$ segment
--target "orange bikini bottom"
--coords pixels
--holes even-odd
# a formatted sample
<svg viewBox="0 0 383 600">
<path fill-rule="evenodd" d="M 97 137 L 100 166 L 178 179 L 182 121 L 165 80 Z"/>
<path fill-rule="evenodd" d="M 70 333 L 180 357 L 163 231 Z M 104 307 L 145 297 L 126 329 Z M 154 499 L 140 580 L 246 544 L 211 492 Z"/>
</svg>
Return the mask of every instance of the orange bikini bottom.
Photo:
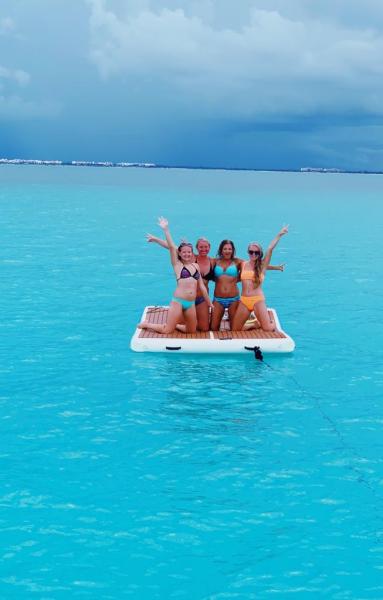
<svg viewBox="0 0 383 600">
<path fill-rule="evenodd" d="M 258 303 L 259 302 L 264 301 L 264 296 L 262 295 L 257 295 L 253 296 L 241 296 L 240 300 L 245 307 L 251 312 L 253 309 L 254 305 Z"/>
</svg>

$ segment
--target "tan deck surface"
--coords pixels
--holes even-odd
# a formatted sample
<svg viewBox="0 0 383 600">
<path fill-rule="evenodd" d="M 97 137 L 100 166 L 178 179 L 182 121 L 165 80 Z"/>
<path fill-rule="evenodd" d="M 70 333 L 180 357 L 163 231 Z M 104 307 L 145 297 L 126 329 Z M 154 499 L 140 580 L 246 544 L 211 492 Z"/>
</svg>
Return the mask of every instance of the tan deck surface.
<svg viewBox="0 0 383 600">
<path fill-rule="evenodd" d="M 213 332 L 214 339 L 270 339 L 285 338 L 286 336 L 279 331 L 271 332 L 266 332 L 261 329 L 256 329 L 248 331 L 233 331 L 229 330 L 229 323 L 225 320 L 221 322 L 221 329 L 217 332 Z M 170 334 L 162 334 L 149 330 L 141 330 L 138 338 L 169 338 L 174 339 L 178 338 L 185 339 L 210 339 L 210 332 L 197 332 L 194 334 L 187 334 L 177 331 Z M 161 324 L 166 323 L 168 309 L 161 307 L 153 307 L 147 311 L 146 317 L 149 322 L 155 324 Z M 270 310 L 269 315 L 273 322 L 273 314 Z"/>
</svg>

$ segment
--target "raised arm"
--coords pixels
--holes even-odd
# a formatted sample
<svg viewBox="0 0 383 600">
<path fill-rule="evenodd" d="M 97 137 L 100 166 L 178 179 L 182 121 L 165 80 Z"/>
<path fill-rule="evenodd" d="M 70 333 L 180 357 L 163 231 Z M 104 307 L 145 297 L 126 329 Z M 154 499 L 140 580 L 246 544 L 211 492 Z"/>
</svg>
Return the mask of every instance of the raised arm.
<svg viewBox="0 0 383 600">
<path fill-rule="evenodd" d="M 146 238 L 149 243 L 155 243 L 159 245 L 164 248 L 169 249 L 169 247 L 167 241 L 160 238 L 149 233 L 147 235 L 146 233 Z"/>
<path fill-rule="evenodd" d="M 263 270 L 267 269 L 270 263 L 272 255 L 274 249 L 278 243 L 282 236 L 288 233 L 288 226 L 284 226 L 277 235 L 272 241 L 269 246 L 266 253 L 262 266 Z"/>
<path fill-rule="evenodd" d="M 163 229 L 169 249 L 172 266 L 175 267 L 179 261 L 177 248 L 172 238 L 170 233 L 167 219 L 163 217 L 159 217 L 158 221 L 158 225 Z"/>
<path fill-rule="evenodd" d="M 285 268 L 285 263 L 283 263 L 279 265 L 269 265 L 267 266 L 267 270 L 281 271 L 283 272 Z"/>
</svg>

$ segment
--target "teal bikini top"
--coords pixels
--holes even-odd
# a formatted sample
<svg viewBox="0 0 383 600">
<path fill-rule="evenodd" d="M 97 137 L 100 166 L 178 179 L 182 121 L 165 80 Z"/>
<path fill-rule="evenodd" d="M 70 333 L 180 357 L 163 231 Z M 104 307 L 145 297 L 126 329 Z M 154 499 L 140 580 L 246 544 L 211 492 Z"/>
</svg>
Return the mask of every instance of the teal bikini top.
<svg viewBox="0 0 383 600">
<path fill-rule="evenodd" d="M 224 270 L 219 264 L 215 265 L 214 270 L 214 274 L 217 279 L 223 275 L 224 275 L 237 278 L 238 276 L 238 271 L 237 266 L 233 263 L 228 266 L 226 270 Z"/>
</svg>

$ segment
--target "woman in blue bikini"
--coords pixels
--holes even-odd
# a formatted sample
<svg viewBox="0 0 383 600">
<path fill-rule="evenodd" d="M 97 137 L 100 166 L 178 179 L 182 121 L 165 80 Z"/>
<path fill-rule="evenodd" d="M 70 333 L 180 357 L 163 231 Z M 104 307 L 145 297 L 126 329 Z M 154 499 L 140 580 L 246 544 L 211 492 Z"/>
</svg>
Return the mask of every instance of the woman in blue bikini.
<svg viewBox="0 0 383 600">
<path fill-rule="evenodd" d="M 211 330 L 215 331 L 219 330 L 220 324 L 226 308 L 228 309 L 229 318 L 232 322 L 240 298 L 238 286 L 239 275 L 241 260 L 235 257 L 235 246 L 231 240 L 223 240 L 219 246 L 213 272 L 215 284 L 213 303 L 214 309 L 211 321 Z"/>
<path fill-rule="evenodd" d="M 174 270 L 177 281 L 177 286 L 170 304 L 166 324 L 154 324 L 144 321 L 138 325 L 139 328 L 152 330 L 162 334 L 167 334 L 174 331 L 178 323 L 184 323 L 186 333 L 195 333 L 197 325 L 195 302 L 198 290 L 198 295 L 203 297 L 209 307 L 213 307 L 202 279 L 199 266 L 195 261 L 192 244 L 184 242 L 177 248 L 170 234 L 168 226 L 168 221 L 161 216 L 158 221 L 159 225 L 164 231 L 170 255 L 171 262 Z"/>
</svg>

